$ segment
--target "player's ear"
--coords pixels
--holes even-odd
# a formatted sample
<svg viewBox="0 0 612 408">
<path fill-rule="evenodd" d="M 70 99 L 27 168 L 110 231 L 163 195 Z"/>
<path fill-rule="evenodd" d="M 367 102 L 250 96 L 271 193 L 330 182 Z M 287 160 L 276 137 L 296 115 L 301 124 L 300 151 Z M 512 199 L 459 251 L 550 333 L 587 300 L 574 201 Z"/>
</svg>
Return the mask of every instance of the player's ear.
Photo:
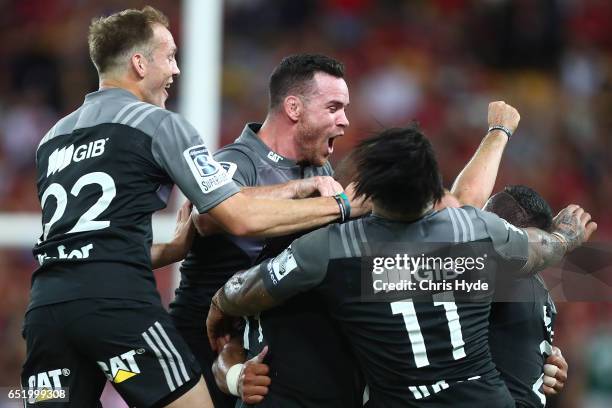
<svg viewBox="0 0 612 408">
<path fill-rule="evenodd" d="M 148 61 L 144 55 L 140 53 L 136 53 L 132 55 L 130 60 L 130 64 L 135 73 L 142 79 L 145 75 Z"/>
<path fill-rule="evenodd" d="M 288 95 L 284 100 L 284 110 L 286 114 L 292 121 L 297 122 L 302 114 L 303 108 L 303 104 L 300 98 L 294 95 Z"/>
</svg>

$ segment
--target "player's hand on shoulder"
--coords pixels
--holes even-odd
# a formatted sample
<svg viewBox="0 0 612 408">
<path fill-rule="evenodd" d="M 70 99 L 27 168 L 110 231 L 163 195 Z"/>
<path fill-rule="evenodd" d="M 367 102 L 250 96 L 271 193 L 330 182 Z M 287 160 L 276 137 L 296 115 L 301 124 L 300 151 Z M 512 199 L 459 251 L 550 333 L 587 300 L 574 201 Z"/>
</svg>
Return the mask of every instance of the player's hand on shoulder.
<svg viewBox="0 0 612 408">
<path fill-rule="evenodd" d="M 495 101 L 488 104 L 488 127 L 500 125 L 505 127 L 513 133 L 518 126 L 520 119 L 520 115 L 516 109 L 503 101 Z"/>
<path fill-rule="evenodd" d="M 296 181 L 296 187 L 295 198 L 305 198 L 313 196 L 317 196 L 330 197 L 342 192 L 343 190 L 342 186 L 330 176 L 316 176 Z"/>
<path fill-rule="evenodd" d="M 567 362 L 561 353 L 561 350 L 557 347 L 553 347 L 553 354 L 549 356 L 546 360 L 544 367 L 543 390 L 546 395 L 555 395 L 562 391 L 567 380 L 568 366 Z"/>
<path fill-rule="evenodd" d="M 271 380 L 269 376 L 269 366 L 263 362 L 268 351 L 268 346 L 265 346 L 259 354 L 253 358 L 245 362 L 238 383 L 238 391 L 243 401 L 248 404 L 253 404 L 260 403 L 268 393 L 268 388 L 271 383 Z"/>
<path fill-rule="evenodd" d="M 353 182 L 347 186 L 346 191 L 345 191 L 349 199 L 351 207 L 351 218 L 359 217 L 366 214 L 370 213 L 372 210 L 372 204 L 370 199 L 366 199 L 362 196 L 357 196 L 355 190 L 357 185 Z"/>
</svg>

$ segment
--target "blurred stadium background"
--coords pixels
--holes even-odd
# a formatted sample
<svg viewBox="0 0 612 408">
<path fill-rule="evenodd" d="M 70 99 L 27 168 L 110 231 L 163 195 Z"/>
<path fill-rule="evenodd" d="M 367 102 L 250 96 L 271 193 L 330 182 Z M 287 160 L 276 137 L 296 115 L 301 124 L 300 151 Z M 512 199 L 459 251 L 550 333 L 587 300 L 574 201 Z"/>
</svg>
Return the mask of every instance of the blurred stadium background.
<svg viewBox="0 0 612 408">
<path fill-rule="evenodd" d="M 54 122 L 81 104 L 84 94 L 97 89 L 97 75 L 88 58 L 86 38 L 90 18 L 122 9 L 152 4 L 168 15 L 179 49 L 178 60 L 184 79 L 219 69 L 220 93 L 218 116 L 218 146 L 237 138 L 246 121 L 262 121 L 267 108 L 267 76 L 284 55 L 300 52 L 317 52 L 333 56 L 346 63 L 351 94 L 348 135 L 336 142 L 333 160 L 337 161 L 362 137 L 385 126 L 398 125 L 417 119 L 436 147 L 447 187 L 473 152 L 485 132 L 487 102 L 502 99 L 518 108 L 522 118 L 519 129 L 506 150 L 496 188 L 509 184 L 526 184 L 538 190 L 558 211 L 565 203 L 578 203 L 590 211 L 599 226 L 591 251 L 583 254 L 598 270 L 597 288 L 611 289 L 612 211 L 612 4 L 611 0 L 440 0 L 420 1 L 330 0 L 308 1 L 226 0 L 222 7 L 221 62 L 185 67 L 185 1 L 53 0 L 0 0 L 0 221 L 0 387 L 16 388 L 25 351 L 21 330 L 31 274 L 36 266 L 28 243 L 19 238 L 32 222 L 39 224 L 39 206 L 35 185 L 34 152 L 41 137 Z M 557 303 L 559 314 L 555 330 L 555 341 L 571 364 L 565 393 L 549 402 L 552 407 L 612 407 L 612 297 L 609 290 L 589 298 L 591 292 L 571 297 L 560 284 Z M 174 280 L 171 268 L 156 272 L 158 286 L 166 303 L 171 299 Z M 182 85 L 172 89 L 168 109 L 180 111 Z M 205 88 L 195 109 L 216 114 L 205 97 Z M 105 395 L 105 407 L 123 406 L 110 394 Z M 18 406 L 1 395 L 0 408 Z M 174 219 L 173 208 L 166 210 L 167 219 Z M 213 1 L 202 2 L 209 11 Z M 173 223 L 162 227 L 168 234 Z M 199 38 L 195 46 L 206 44 Z"/>
</svg>

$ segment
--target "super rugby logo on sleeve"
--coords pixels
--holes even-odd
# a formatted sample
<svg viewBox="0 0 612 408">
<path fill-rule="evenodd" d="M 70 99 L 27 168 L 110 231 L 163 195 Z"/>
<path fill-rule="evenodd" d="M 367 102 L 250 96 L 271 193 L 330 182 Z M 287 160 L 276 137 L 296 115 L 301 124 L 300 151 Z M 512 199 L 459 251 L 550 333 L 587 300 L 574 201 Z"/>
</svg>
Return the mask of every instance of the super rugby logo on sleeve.
<svg viewBox="0 0 612 408">
<path fill-rule="evenodd" d="M 273 284 L 277 284 L 286 276 L 291 272 L 297 268 L 297 264 L 294 257 L 293 252 L 291 247 L 289 247 L 271 261 L 268 265 L 268 271 Z"/>
<path fill-rule="evenodd" d="M 187 162 L 192 173 L 203 193 L 207 194 L 230 182 L 231 178 L 219 163 L 214 160 L 209 153 L 205 145 L 199 145 L 186 149 L 183 153 L 184 157 Z"/>
<path fill-rule="evenodd" d="M 237 169 L 237 165 L 235 163 L 229 162 L 218 162 L 221 166 L 226 172 L 227 173 L 229 178 L 233 178 L 234 175 Z"/>
</svg>

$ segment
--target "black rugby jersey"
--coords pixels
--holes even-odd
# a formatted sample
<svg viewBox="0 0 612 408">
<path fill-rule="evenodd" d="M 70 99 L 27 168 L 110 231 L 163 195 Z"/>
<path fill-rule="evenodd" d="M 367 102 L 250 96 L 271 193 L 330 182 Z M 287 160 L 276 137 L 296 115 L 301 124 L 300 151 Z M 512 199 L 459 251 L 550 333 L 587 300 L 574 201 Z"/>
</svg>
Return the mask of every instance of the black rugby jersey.
<svg viewBox="0 0 612 408">
<path fill-rule="evenodd" d="M 489 381 L 500 380 L 488 348 L 488 320 L 492 295 L 488 294 L 479 301 L 449 301 L 448 292 L 440 299 L 413 301 L 408 293 L 398 292 L 397 301 L 366 301 L 363 296 L 370 291 L 363 286 L 373 285 L 373 269 L 362 271 L 364 257 L 371 253 L 373 245 L 402 244 L 408 253 L 419 254 L 424 242 L 451 248 L 461 244 L 466 248 L 475 243 L 484 245 L 488 258 L 485 273 L 492 274 L 520 270 L 527 258 L 528 243 L 526 233 L 495 216 L 470 207 L 448 209 L 428 215 L 413 223 L 396 222 L 373 216 L 340 225 L 332 225 L 309 234 L 293 242 L 291 246 L 277 257 L 261 264 L 260 272 L 271 295 L 280 301 L 307 291 L 316 295 L 310 304 L 316 308 L 322 298 L 332 318 L 338 323 L 351 346 L 364 373 L 369 387 L 369 407 L 409 407 L 435 401 L 435 396 L 459 382 L 477 380 Z M 489 406 L 481 395 L 472 401 L 460 401 L 466 406 Z M 502 382 L 498 381 L 501 392 L 506 392 Z M 513 403 L 507 393 L 505 404 Z"/>
<path fill-rule="evenodd" d="M 278 309 L 264 313 L 260 316 L 247 318 L 247 324 L 244 335 L 244 345 L 247 350 L 247 358 L 251 358 L 260 352 L 267 343 L 271 346 L 266 362 L 271 368 L 272 385 L 269 394 L 259 406 L 289 408 L 293 406 L 310 407 L 348 407 L 361 406 L 361 377 L 354 364 L 354 359 L 333 323 L 323 309 L 313 309 L 309 299 L 305 303 L 297 298 Z M 197 237 L 188 255 L 181 266 L 181 281 L 170 310 L 173 316 L 181 318 L 181 323 L 187 318 L 200 323 L 214 293 L 235 273 L 253 266 L 258 258 L 275 256 L 300 234 L 268 239 L 243 238 L 224 233 L 209 237 Z M 293 180 L 317 176 L 331 176 L 333 171 L 329 162 L 322 166 L 301 166 L 271 150 L 256 135 L 262 125 L 251 123 L 246 126 L 242 134 L 235 142 L 220 149 L 215 155 L 215 159 L 226 168 L 237 184 L 243 186 L 261 186 L 278 184 Z"/>
<path fill-rule="evenodd" d="M 188 298 L 191 305 L 201 305 L 208 308 L 212 297 L 219 288 L 235 273 L 253 266 L 264 246 L 269 241 L 261 238 L 235 237 L 229 234 L 223 233 L 208 237 L 196 235 L 191 249 L 180 267 L 181 281 L 177 291 L 178 301 L 182 302 L 181 298 Z M 264 186 L 284 183 L 293 180 L 317 176 L 331 176 L 333 171 L 329 162 L 322 166 L 300 166 L 293 160 L 286 158 L 271 150 L 256 136 L 262 124 L 249 123 L 245 127 L 240 137 L 214 154 L 215 159 L 224 167 L 237 185 L 244 187 Z"/>
<path fill-rule="evenodd" d="M 125 89 L 111 88 L 88 94 L 82 106 L 58 122 L 41 141 L 36 154 L 38 192 L 42 210 L 43 233 L 33 251 L 41 266 L 34 272 L 30 307 L 88 297 L 127 298 L 146 300 L 159 299 L 151 269 L 150 249 L 152 238 L 151 215 L 164 207 L 175 182 L 200 212 L 205 212 L 237 192 L 238 188 L 220 165 L 212 158 L 197 131 L 179 115 L 140 100 Z"/>
<path fill-rule="evenodd" d="M 502 377 L 514 399 L 529 407 L 542 407 L 546 405 L 546 397 L 542 390 L 543 378 L 543 368 L 546 358 L 552 354 L 553 328 L 556 311 L 555 306 L 543 281 L 538 274 L 531 277 L 510 281 L 510 285 L 504 289 L 504 295 L 519 300 L 518 302 L 493 302 L 489 322 L 490 330 L 489 343 L 493 359 Z"/>
</svg>

